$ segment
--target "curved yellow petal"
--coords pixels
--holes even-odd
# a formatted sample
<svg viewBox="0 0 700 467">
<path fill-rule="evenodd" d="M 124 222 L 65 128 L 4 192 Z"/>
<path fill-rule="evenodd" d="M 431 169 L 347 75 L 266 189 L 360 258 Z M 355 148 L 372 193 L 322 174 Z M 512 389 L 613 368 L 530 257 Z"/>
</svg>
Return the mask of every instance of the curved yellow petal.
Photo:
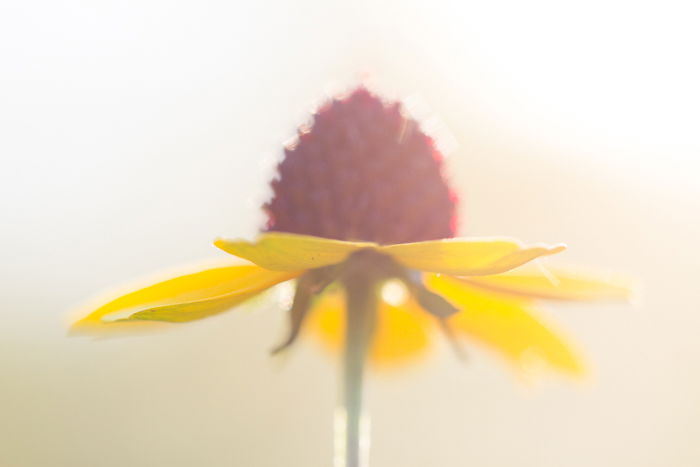
<svg viewBox="0 0 700 467">
<path fill-rule="evenodd" d="M 521 271 L 517 270 L 498 275 L 474 277 L 464 277 L 457 279 L 463 282 L 489 291 L 533 299 L 543 299 L 573 301 L 626 301 L 630 299 L 630 288 L 619 282 L 605 280 L 568 273 L 556 271 L 546 274 L 539 271 Z"/>
<path fill-rule="evenodd" d="M 382 302 L 379 309 L 377 325 L 373 344 L 370 355 L 371 361 L 377 366 L 390 366 L 406 362 L 420 356 L 429 348 L 430 340 L 430 331 L 434 326 L 434 319 L 426 314 L 412 299 L 405 303 L 397 306 Z"/>
<path fill-rule="evenodd" d="M 495 274 L 501 273 L 522 265 L 536 258 L 561 252 L 565 249 L 564 245 L 547 246 L 541 245 L 526 247 L 514 240 L 508 239 L 481 239 L 473 238 L 467 239 L 456 238 L 430 241 L 382 246 L 378 251 L 391 255 L 396 261 L 409 268 L 430 272 L 464 276 L 475 276 Z"/>
<path fill-rule="evenodd" d="M 209 269 L 159 282 L 120 296 L 96 308 L 84 318 L 74 323 L 71 330 L 78 333 L 90 333 L 123 330 L 133 330 L 134 322 L 152 321 L 183 322 L 201 319 L 223 311 L 251 297 L 276 284 L 299 276 L 298 272 L 282 272 L 269 271 L 254 265 L 238 265 Z"/>
<path fill-rule="evenodd" d="M 375 367 L 386 368 L 399 365 L 414 360 L 425 353 L 430 343 L 430 331 L 434 325 L 434 319 L 426 314 L 412 300 L 397 306 L 382 301 L 378 307 L 377 324 L 370 354 L 370 361 Z M 307 327 L 312 335 L 327 349 L 334 352 L 343 351 L 345 328 L 345 301 L 342 293 L 338 290 L 324 294 L 316 300 L 313 311 L 308 320 Z"/>
<path fill-rule="evenodd" d="M 226 252 L 254 263 L 266 269 L 277 271 L 293 271 L 316 268 L 340 263 L 346 259 L 350 253 L 358 250 L 377 247 L 375 243 L 341 241 L 311 236 L 274 232 L 260 235 L 255 243 L 242 240 L 233 240 L 217 239 L 214 245 Z"/>
<path fill-rule="evenodd" d="M 425 278 L 426 285 L 449 300 L 462 310 L 449 319 L 454 331 L 461 332 L 493 349 L 505 357 L 519 369 L 530 369 L 540 364 L 545 363 L 555 370 L 572 375 L 580 375 L 585 372 L 582 363 L 570 344 L 549 326 L 537 318 L 528 307 L 528 302 L 499 294 L 490 294 L 486 291 L 453 278 L 428 274 Z"/>
<path fill-rule="evenodd" d="M 338 352 L 342 351 L 345 336 L 345 301 L 342 293 L 338 289 L 326 292 L 315 299 L 310 313 L 306 321 L 304 330 L 309 332 L 323 347 L 332 352 Z"/>
</svg>

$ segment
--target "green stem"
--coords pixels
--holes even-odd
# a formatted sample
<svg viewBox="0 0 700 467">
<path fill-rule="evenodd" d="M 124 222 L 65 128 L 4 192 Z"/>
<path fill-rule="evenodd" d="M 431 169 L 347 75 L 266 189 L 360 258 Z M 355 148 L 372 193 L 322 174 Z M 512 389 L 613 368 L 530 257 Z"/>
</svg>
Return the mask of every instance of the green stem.
<svg viewBox="0 0 700 467">
<path fill-rule="evenodd" d="M 344 366 L 344 391 L 343 391 L 345 422 L 344 456 L 338 456 L 345 461 L 344 467 L 366 467 L 367 451 L 369 446 L 367 429 L 369 421 L 363 415 L 362 403 L 363 399 L 363 385 L 364 369 L 369 347 L 375 326 L 377 307 L 377 296 L 376 283 L 371 279 L 357 274 L 345 281 L 347 297 L 346 326 Z"/>
</svg>

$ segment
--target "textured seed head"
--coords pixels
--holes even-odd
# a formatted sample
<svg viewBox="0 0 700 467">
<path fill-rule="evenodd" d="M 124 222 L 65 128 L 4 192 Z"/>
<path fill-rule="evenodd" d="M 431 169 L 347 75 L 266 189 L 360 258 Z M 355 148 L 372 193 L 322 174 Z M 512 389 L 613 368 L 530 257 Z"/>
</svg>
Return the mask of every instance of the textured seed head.
<svg viewBox="0 0 700 467">
<path fill-rule="evenodd" d="M 301 128 L 295 143 L 285 149 L 285 156 L 278 166 L 278 175 L 272 182 L 273 197 L 263 206 L 268 215 L 266 230 L 303 234 L 336 239 L 370 241 L 385 244 L 422 241 L 455 236 L 456 197 L 445 181 L 441 156 L 432 139 L 421 131 L 416 121 L 406 117 L 398 103 L 384 102 L 364 88 L 359 88 L 346 97 L 328 102 L 315 113 L 310 126 Z"/>
</svg>

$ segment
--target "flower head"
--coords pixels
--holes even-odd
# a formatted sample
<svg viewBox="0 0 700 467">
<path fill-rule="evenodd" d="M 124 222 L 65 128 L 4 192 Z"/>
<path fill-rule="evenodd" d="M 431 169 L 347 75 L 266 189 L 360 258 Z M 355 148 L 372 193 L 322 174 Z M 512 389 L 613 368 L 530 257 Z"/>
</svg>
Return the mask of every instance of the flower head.
<svg viewBox="0 0 700 467">
<path fill-rule="evenodd" d="M 441 154 L 435 147 L 433 140 L 419 129 L 417 122 L 406 117 L 398 103 L 386 104 L 363 87 L 344 98 L 328 102 L 315 113 L 312 127 L 300 129 L 297 141 L 285 149 L 285 156 L 278 167 L 279 177 L 272 181 L 273 197 L 264 207 L 269 216 L 267 230 L 308 235 L 332 239 L 375 242 L 381 244 L 394 244 L 454 237 L 456 229 L 456 197 L 444 179 Z"/>
<path fill-rule="evenodd" d="M 564 274 L 553 278 L 538 271 L 519 268 L 536 259 L 563 251 L 564 245 L 526 245 L 508 238 L 455 238 L 457 198 L 446 182 L 441 154 L 415 121 L 406 116 L 398 103 L 387 103 L 361 87 L 348 95 L 325 104 L 315 113 L 312 124 L 299 130 L 297 141 L 287 148 L 272 184 L 273 197 L 264 205 L 269 221 L 256 241 L 219 239 L 214 245 L 247 262 L 195 272 L 131 292 L 100 306 L 74 325 L 75 330 L 89 331 L 130 328 L 153 322 L 189 322 L 222 313 L 279 283 L 292 280 L 296 282 L 288 336 L 274 351 L 286 350 L 306 326 L 331 348 L 353 339 L 348 325 L 364 310 L 363 330 L 373 362 L 392 363 L 416 356 L 429 345 L 433 323 L 455 344 L 461 336 L 472 338 L 499 352 L 518 367 L 537 361 L 565 373 L 579 373 L 582 365 L 568 344 L 532 313 L 532 304 L 537 299 L 580 300 L 617 299 L 626 297 L 626 288 L 610 283 Z"/>
</svg>

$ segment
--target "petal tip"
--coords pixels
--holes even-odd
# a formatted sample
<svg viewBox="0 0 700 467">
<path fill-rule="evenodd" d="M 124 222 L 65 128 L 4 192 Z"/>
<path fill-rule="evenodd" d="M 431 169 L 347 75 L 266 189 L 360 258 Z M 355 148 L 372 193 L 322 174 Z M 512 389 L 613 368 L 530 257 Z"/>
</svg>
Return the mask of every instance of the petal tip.
<svg viewBox="0 0 700 467">
<path fill-rule="evenodd" d="M 76 322 L 69 325 L 65 335 L 68 337 L 80 337 L 84 336 L 88 334 L 83 327 L 80 322 Z"/>
<path fill-rule="evenodd" d="M 564 243 L 558 243 L 560 244 L 556 244 L 549 248 L 551 254 L 554 254 L 562 252 L 568 249 L 568 245 Z"/>
</svg>

